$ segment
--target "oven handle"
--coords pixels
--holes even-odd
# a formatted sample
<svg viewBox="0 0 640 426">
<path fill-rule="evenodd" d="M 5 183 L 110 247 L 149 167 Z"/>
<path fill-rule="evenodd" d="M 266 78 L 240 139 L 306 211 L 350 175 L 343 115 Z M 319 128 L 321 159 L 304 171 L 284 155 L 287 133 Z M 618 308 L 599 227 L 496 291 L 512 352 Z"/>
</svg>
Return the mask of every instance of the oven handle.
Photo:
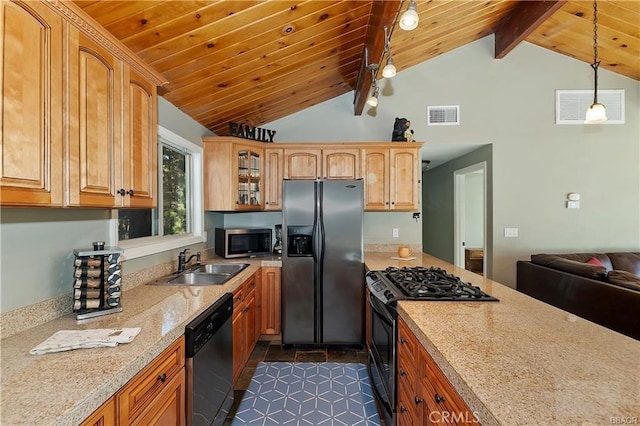
<svg viewBox="0 0 640 426">
<path fill-rule="evenodd" d="M 377 313 L 385 323 L 386 323 L 391 327 L 393 327 L 395 321 L 393 317 L 385 307 L 383 303 L 371 292 L 369 295 L 369 303 L 375 313 Z"/>
</svg>

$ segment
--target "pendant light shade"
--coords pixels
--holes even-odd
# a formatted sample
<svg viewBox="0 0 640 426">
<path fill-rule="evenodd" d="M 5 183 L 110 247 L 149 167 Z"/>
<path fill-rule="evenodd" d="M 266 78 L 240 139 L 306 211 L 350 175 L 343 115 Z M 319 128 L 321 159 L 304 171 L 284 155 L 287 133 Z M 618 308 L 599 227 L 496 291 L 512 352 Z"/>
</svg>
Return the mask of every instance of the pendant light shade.
<svg viewBox="0 0 640 426">
<path fill-rule="evenodd" d="M 404 12 L 400 18 L 399 26 L 404 30 L 409 31 L 415 29 L 418 25 L 419 19 L 417 11 L 417 6 L 415 0 L 410 0 L 409 4 L 406 11 Z"/>
<path fill-rule="evenodd" d="M 591 66 L 594 72 L 594 97 L 593 104 L 588 108 L 585 120 L 585 124 L 592 124 L 605 122 L 607 119 L 605 106 L 597 101 L 598 78 L 598 68 L 600 64 L 598 57 L 597 30 L 597 0 L 594 0 L 593 8 L 594 8 L 593 18 L 594 28 L 593 44 L 594 56 L 594 60 Z"/>
<path fill-rule="evenodd" d="M 588 109 L 586 113 L 586 117 L 585 124 L 592 124 L 599 123 L 603 122 L 607 120 L 606 112 L 606 108 L 603 104 L 599 103 L 593 103 Z"/>
<path fill-rule="evenodd" d="M 396 68 L 394 64 L 393 59 L 390 55 L 387 60 L 386 66 L 383 68 L 382 73 L 383 77 L 387 78 L 391 78 L 395 76 L 397 72 Z"/>
</svg>

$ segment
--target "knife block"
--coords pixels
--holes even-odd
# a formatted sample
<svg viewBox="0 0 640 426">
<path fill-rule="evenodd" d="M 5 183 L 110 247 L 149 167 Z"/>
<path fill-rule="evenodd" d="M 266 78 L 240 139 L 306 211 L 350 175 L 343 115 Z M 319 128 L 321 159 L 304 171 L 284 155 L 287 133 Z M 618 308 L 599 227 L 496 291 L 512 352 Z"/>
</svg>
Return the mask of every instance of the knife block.
<svg viewBox="0 0 640 426">
<path fill-rule="evenodd" d="M 121 285 L 121 273 L 119 259 L 123 249 L 117 247 L 105 249 L 74 249 L 74 276 L 73 309 L 78 320 L 85 319 L 120 312 L 124 309 L 120 305 Z"/>
</svg>

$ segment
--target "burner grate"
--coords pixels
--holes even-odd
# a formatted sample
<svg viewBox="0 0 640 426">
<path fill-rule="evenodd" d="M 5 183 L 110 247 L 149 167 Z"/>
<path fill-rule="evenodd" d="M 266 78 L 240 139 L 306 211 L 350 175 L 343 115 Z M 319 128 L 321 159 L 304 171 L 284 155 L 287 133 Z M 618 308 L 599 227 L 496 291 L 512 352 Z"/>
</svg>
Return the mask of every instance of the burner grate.
<svg viewBox="0 0 640 426">
<path fill-rule="evenodd" d="M 432 267 L 428 268 L 424 267 L 405 267 L 401 268 L 389 267 L 385 269 L 384 274 L 388 280 L 403 292 L 407 296 L 412 299 L 435 300 L 451 300 L 472 301 L 476 300 L 489 301 L 495 301 L 499 300 L 484 292 L 478 287 L 463 281 L 458 277 L 449 273 L 441 268 Z"/>
</svg>

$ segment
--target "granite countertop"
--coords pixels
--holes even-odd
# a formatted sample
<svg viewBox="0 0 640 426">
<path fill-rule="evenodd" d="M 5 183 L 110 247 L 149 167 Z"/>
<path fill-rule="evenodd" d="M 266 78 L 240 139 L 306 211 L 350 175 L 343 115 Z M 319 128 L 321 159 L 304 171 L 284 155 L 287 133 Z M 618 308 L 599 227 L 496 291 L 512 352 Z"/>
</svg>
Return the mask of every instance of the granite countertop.
<svg viewBox="0 0 640 426">
<path fill-rule="evenodd" d="M 370 270 L 384 269 L 388 266 L 440 266 L 498 298 L 501 302 L 448 302 L 404 301 L 399 303 L 399 313 L 471 409 L 476 411 L 482 424 L 610 424 L 618 419 L 640 419 L 640 342 L 599 326 L 538 301 L 500 284 L 424 254 L 413 261 L 398 261 L 390 258 L 396 253 L 367 253 L 364 260 Z M 262 266 L 280 266 L 280 261 L 252 259 L 248 268 L 223 286 L 183 287 L 139 285 L 123 293 L 123 312 L 78 322 L 72 313 L 1 340 L 0 424 L 70 425 L 80 423 L 172 343 L 183 334 L 185 325 L 226 293 L 234 290 Z M 141 333 L 130 343 L 111 348 L 88 349 L 41 355 L 30 355 L 28 351 L 61 329 L 121 328 L 141 327 Z"/>
<path fill-rule="evenodd" d="M 500 302 L 447 302 L 399 301 L 399 313 L 472 411 L 477 412 L 481 424 L 525 425 L 536 424 L 553 425 L 588 424 L 640 424 L 640 342 L 534 299 L 498 283 L 425 254 L 410 262 L 390 260 L 393 253 L 372 253 L 366 255 L 365 261 L 370 270 L 382 269 L 387 266 L 439 266 L 499 298 Z"/>
<path fill-rule="evenodd" d="M 123 293 L 122 300 L 123 312 L 85 320 L 76 320 L 74 314 L 66 315 L 1 340 L 0 364 L 1 368 L 0 409 L 0 425 L 34 424 L 41 425 L 64 425 L 79 424 L 171 344 L 183 334 L 186 325 L 227 292 L 232 292 L 262 266 L 280 266 L 282 262 L 259 258 L 235 260 L 209 260 L 204 263 L 234 262 L 252 264 L 223 285 L 189 287 L 144 285 L 139 285 Z M 41 355 L 30 355 L 29 351 L 59 330 L 72 330 L 141 327 L 141 332 L 131 343 L 109 348 L 84 349 Z"/>
</svg>

